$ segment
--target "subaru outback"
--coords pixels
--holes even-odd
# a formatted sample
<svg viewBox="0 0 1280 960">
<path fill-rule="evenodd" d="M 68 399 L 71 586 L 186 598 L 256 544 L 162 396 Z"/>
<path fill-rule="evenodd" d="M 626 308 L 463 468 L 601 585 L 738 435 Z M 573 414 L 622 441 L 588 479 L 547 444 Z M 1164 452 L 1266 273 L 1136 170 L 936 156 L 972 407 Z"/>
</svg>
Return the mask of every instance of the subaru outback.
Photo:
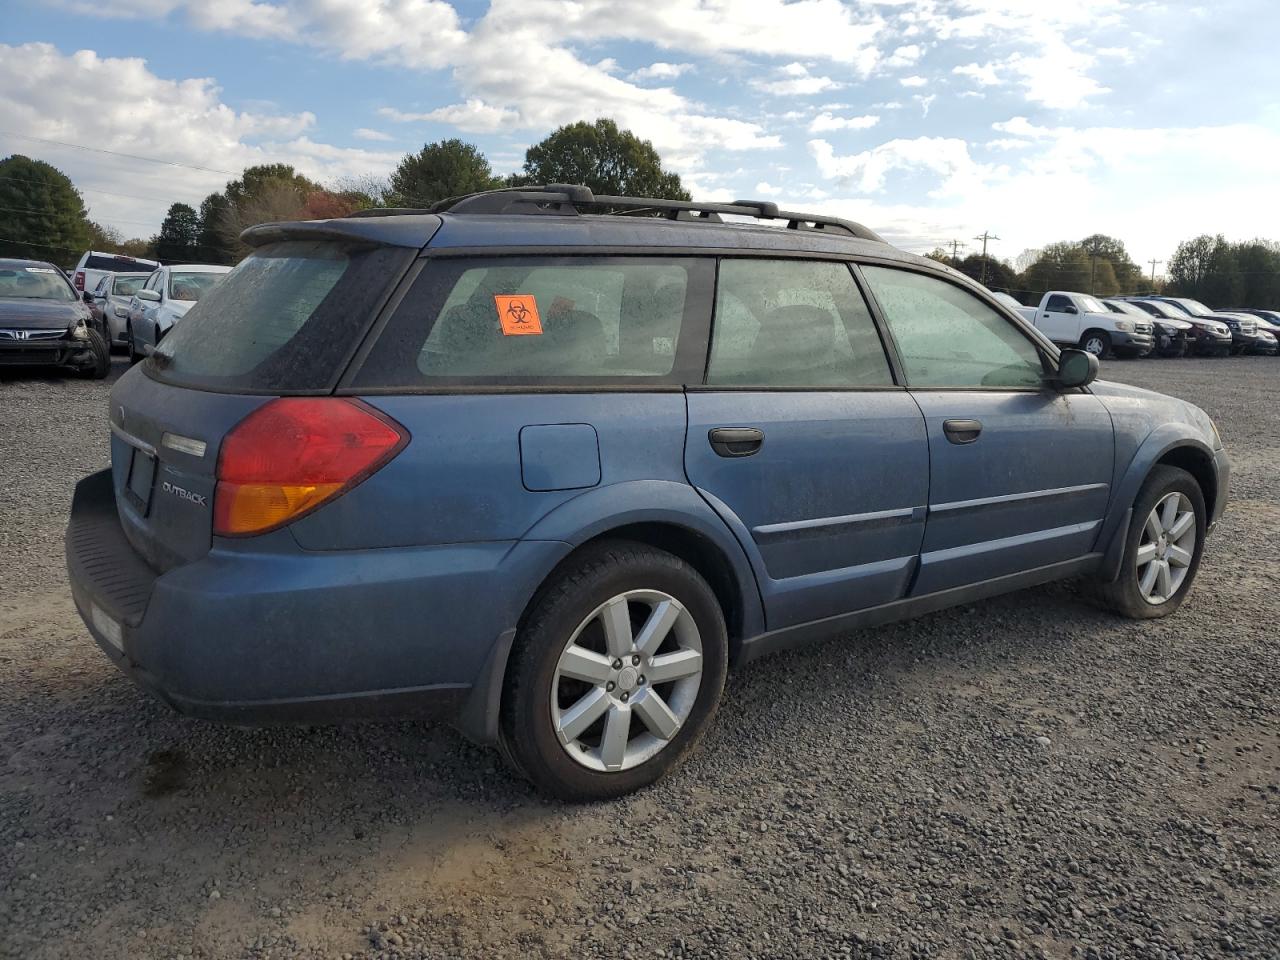
<svg viewBox="0 0 1280 960">
<path fill-rule="evenodd" d="M 938 263 L 897 250 L 862 225 L 752 202 L 710 204 L 600 196 L 583 187 L 557 185 L 476 194 L 419 211 L 375 211 L 327 221 L 257 225 L 243 235 L 253 251 L 111 392 L 111 467 L 78 483 L 66 543 L 72 594 L 91 635 L 120 668 L 181 712 L 242 723 L 416 714 L 443 718 L 501 753 L 541 789 L 565 799 L 612 798 L 650 783 L 673 768 L 709 729 L 730 667 L 784 648 L 1046 582 L 1080 576 L 1102 602 L 1125 617 L 1165 617 L 1183 603 L 1227 496 L 1229 463 L 1211 418 L 1190 403 L 1096 379 L 1097 358 L 1056 346 L 982 287 Z"/>
</svg>

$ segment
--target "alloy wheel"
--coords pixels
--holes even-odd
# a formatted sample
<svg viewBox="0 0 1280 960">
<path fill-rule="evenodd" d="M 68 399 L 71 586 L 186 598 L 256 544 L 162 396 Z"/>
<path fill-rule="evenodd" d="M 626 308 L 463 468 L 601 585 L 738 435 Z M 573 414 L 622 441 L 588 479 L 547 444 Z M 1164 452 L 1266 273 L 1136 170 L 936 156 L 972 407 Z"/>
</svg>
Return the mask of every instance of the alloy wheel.
<svg viewBox="0 0 1280 960">
<path fill-rule="evenodd" d="M 1095 336 L 1087 339 L 1084 345 L 1084 349 L 1089 353 L 1097 357 L 1101 358 L 1105 352 L 1106 346 L 1101 338 Z"/>
<path fill-rule="evenodd" d="M 702 641 L 694 618 L 676 598 L 660 590 L 636 589 L 614 596 L 592 611 L 572 633 L 559 658 L 552 682 L 551 705 L 553 728 L 563 748 L 574 761 L 592 770 L 613 772 L 630 769 L 652 758 L 672 741 L 694 708 L 703 675 Z"/>
<path fill-rule="evenodd" d="M 1197 533 L 1196 515 L 1190 499 L 1183 493 L 1174 491 L 1162 498 L 1151 511 L 1144 525 L 1136 555 L 1136 574 L 1139 591 L 1145 601 L 1153 605 L 1163 604 L 1175 595 L 1187 577 L 1195 554 Z"/>
</svg>

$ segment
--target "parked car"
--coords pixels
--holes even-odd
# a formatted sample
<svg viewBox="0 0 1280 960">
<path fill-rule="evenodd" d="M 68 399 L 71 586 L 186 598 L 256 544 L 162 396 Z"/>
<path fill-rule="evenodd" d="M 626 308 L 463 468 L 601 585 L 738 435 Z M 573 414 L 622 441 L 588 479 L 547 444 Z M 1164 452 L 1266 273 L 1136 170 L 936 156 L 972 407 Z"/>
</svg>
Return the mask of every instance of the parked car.
<svg viewBox="0 0 1280 960">
<path fill-rule="evenodd" d="M 131 363 L 135 363 L 151 353 L 178 320 L 182 319 L 193 305 L 229 271 L 229 266 L 189 264 L 162 267 L 152 273 L 130 299 L 125 320 L 125 335 Z"/>
<path fill-rule="evenodd" d="M 1150 352 L 1154 346 L 1153 324 L 1149 319 L 1117 315 L 1094 297 L 1087 294 L 1064 291 L 1049 291 L 1044 294 L 1037 308 L 1022 307 L 1019 312 L 1058 345 L 1077 346 L 1100 358 L 1112 356 L 1137 357 Z"/>
<path fill-rule="evenodd" d="M 1187 597 L 1209 533 L 1225 506 L 1230 466 L 1211 418 L 1189 402 L 1095 379 L 1097 357 L 1054 344 L 956 271 L 895 249 L 861 225 L 756 203 L 719 204 L 595 196 L 585 187 L 544 187 L 476 194 L 426 211 L 256 226 L 242 234 L 253 252 L 113 388 L 109 403 L 112 466 L 77 485 L 66 542 L 72 595 L 89 631 L 113 662 L 180 711 L 242 723 L 410 712 L 448 718 L 476 740 L 497 744 L 514 768 L 554 795 L 575 800 L 613 797 L 649 784 L 678 763 L 712 723 L 731 662 L 1063 577 L 1080 576 L 1109 609 L 1137 619 L 1171 615 Z M 668 217 L 618 216 L 642 208 Z"/>
<path fill-rule="evenodd" d="M 148 273 L 105 274 L 93 290 L 87 302 L 101 324 L 100 328 L 111 346 L 127 346 L 127 320 L 130 301 L 149 277 Z"/>
<path fill-rule="evenodd" d="M 1165 316 L 1154 317 L 1134 303 L 1119 298 L 1107 298 L 1100 301 L 1111 311 L 1133 317 L 1152 324 L 1155 344 L 1152 353 L 1160 357 L 1183 357 L 1194 342 L 1194 326 L 1188 321 Z"/>
<path fill-rule="evenodd" d="M 1153 297 L 1151 298 L 1169 304 L 1182 311 L 1189 316 L 1204 319 L 1212 319 L 1225 324 L 1230 329 L 1232 336 L 1232 353 L 1243 354 L 1258 347 L 1257 324 L 1256 318 L 1246 315 L 1212 310 L 1202 303 L 1191 298 L 1171 297 Z"/>
<path fill-rule="evenodd" d="M 105 378 L 110 371 L 110 357 L 105 340 L 92 326 L 92 314 L 58 267 L 45 262 L 17 259 L 0 259 L 0 365 L 39 365 L 64 367 L 96 379 Z"/>
<path fill-rule="evenodd" d="M 1223 357 L 1228 356 L 1232 349 L 1232 333 L 1230 327 L 1223 321 L 1192 316 L 1182 310 L 1164 302 L 1146 297 L 1126 297 L 1118 298 L 1143 310 L 1152 316 L 1164 320 L 1174 320 L 1191 323 L 1193 327 L 1193 340 L 1191 348 L 1196 355 Z"/>
<path fill-rule="evenodd" d="M 160 266 L 158 262 L 142 258 L 136 258 L 121 254 L 87 251 L 80 259 L 72 272 L 72 283 L 78 294 L 94 290 L 105 273 L 150 273 Z"/>
<path fill-rule="evenodd" d="M 1221 308 L 1222 312 L 1228 312 L 1240 316 L 1251 316 L 1256 318 L 1260 333 L 1269 334 L 1271 338 L 1280 343 L 1280 312 L 1253 308 Z M 1271 355 L 1276 355 L 1273 351 L 1265 349 L 1261 352 Z"/>
</svg>

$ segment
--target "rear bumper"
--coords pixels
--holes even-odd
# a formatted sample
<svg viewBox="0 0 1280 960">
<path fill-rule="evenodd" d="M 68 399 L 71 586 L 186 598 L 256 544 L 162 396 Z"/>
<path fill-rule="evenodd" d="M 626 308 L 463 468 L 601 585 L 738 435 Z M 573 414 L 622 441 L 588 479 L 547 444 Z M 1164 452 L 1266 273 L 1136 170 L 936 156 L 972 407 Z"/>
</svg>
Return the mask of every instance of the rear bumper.
<svg viewBox="0 0 1280 960">
<path fill-rule="evenodd" d="M 509 639 L 522 607 L 527 572 L 552 567 L 568 546 L 557 541 L 528 541 L 336 552 L 272 551 L 246 540 L 234 548 L 215 546 L 204 559 L 158 574 L 133 550 L 120 527 L 109 470 L 87 477 L 77 486 L 66 541 L 68 571 L 75 604 L 92 636 L 112 661 L 139 684 L 181 712 L 205 718 L 246 723 L 282 721 L 324 722 L 355 718 L 410 715 L 459 720 L 475 697 L 497 704 L 484 687 L 492 664 L 491 649 Z M 284 530 L 271 549 L 293 541 Z"/>
</svg>

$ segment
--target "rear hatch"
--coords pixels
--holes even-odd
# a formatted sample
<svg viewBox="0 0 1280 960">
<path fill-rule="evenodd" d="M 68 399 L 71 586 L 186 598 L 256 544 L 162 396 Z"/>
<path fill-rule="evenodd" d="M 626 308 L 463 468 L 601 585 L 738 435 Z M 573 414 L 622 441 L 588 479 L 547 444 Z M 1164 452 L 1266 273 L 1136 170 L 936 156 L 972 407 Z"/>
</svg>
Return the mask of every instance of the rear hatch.
<svg viewBox="0 0 1280 960">
<path fill-rule="evenodd" d="M 218 456 L 224 438 L 251 412 L 281 395 L 329 395 L 382 306 L 412 262 L 420 244 L 378 245 L 363 237 L 348 239 L 320 224 L 300 224 L 292 234 L 285 225 L 260 234 L 266 242 L 201 299 L 162 342 L 154 355 L 122 378 L 112 391 L 110 408 L 113 484 L 121 523 L 132 545 L 158 572 L 199 559 L 211 549 Z"/>
</svg>

